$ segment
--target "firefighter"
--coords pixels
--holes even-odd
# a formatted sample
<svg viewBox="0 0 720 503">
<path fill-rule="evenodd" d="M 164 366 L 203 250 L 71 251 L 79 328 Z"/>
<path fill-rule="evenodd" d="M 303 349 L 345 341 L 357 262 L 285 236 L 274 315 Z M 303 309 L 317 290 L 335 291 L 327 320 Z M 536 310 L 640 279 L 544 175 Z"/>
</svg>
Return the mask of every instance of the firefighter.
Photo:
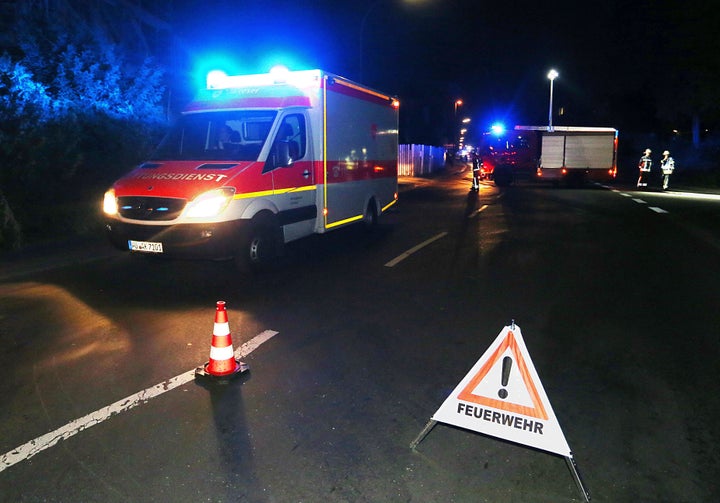
<svg viewBox="0 0 720 503">
<path fill-rule="evenodd" d="M 639 176 L 637 184 L 637 188 L 648 187 L 648 180 L 650 176 L 652 161 L 651 156 L 650 158 L 651 150 L 649 149 L 645 149 L 644 154 L 639 161 Z"/>
<path fill-rule="evenodd" d="M 479 182 L 480 178 L 480 172 L 482 161 L 480 157 L 477 152 L 473 152 L 472 157 L 472 184 L 471 191 L 479 191 L 480 186 Z"/>
<path fill-rule="evenodd" d="M 660 162 L 660 165 L 662 173 L 662 189 L 667 190 L 669 186 L 670 175 L 672 175 L 675 167 L 674 163 L 674 159 L 670 156 L 670 152 L 666 149 L 663 153 L 663 157 Z"/>
</svg>

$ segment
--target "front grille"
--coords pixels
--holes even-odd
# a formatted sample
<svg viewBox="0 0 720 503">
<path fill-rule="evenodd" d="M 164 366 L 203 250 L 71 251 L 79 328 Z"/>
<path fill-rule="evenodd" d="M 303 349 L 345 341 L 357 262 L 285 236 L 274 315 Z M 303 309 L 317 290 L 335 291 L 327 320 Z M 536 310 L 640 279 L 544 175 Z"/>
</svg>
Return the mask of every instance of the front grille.
<svg viewBox="0 0 720 503">
<path fill-rule="evenodd" d="M 118 197 L 119 212 L 122 217 L 137 220 L 162 221 L 172 220 L 178 217 L 186 205 L 185 199 L 151 197 Z"/>
</svg>

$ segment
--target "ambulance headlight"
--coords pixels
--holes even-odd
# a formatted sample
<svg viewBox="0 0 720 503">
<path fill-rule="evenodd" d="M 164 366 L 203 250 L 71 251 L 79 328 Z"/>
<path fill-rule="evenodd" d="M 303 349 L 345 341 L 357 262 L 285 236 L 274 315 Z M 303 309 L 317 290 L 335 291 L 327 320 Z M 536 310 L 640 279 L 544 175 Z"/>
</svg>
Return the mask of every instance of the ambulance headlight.
<svg viewBox="0 0 720 503">
<path fill-rule="evenodd" d="M 103 210 L 105 214 L 110 215 L 117 215 L 118 211 L 118 207 L 114 189 L 110 189 L 104 194 L 103 205 Z"/>
<path fill-rule="evenodd" d="M 229 187 L 225 187 L 206 192 L 200 195 L 188 204 L 185 210 L 185 216 L 189 218 L 210 218 L 220 215 L 227 207 L 234 196 L 235 190 Z"/>
</svg>

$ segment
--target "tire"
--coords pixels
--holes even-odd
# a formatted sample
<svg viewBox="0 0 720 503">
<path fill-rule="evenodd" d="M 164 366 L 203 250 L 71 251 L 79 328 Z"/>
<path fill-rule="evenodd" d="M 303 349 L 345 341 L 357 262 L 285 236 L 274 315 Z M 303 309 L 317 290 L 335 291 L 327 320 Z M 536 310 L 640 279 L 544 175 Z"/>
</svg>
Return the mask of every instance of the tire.
<svg viewBox="0 0 720 503">
<path fill-rule="evenodd" d="M 511 185 L 513 181 L 512 167 L 508 166 L 498 166 L 494 171 L 494 182 L 496 186 L 502 187 L 506 187 Z"/>
<path fill-rule="evenodd" d="M 266 268 L 272 264 L 279 255 L 282 244 L 280 234 L 280 230 L 275 220 L 274 216 L 266 215 L 260 215 L 251 220 L 241 242 L 240 249 L 236 257 L 236 262 L 240 270 L 258 270 Z"/>
</svg>

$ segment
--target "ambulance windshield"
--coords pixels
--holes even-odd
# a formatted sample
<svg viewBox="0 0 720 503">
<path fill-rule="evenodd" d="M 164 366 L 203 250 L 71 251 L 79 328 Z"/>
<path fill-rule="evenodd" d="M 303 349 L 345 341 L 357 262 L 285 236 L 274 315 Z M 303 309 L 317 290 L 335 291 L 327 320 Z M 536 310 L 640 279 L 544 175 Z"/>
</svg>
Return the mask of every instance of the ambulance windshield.
<svg viewBox="0 0 720 503">
<path fill-rule="evenodd" d="M 184 115 L 163 140 L 151 158 L 153 160 L 213 160 L 256 161 L 266 140 L 276 115 L 275 111 L 224 111 L 222 112 L 207 112 Z"/>
</svg>

